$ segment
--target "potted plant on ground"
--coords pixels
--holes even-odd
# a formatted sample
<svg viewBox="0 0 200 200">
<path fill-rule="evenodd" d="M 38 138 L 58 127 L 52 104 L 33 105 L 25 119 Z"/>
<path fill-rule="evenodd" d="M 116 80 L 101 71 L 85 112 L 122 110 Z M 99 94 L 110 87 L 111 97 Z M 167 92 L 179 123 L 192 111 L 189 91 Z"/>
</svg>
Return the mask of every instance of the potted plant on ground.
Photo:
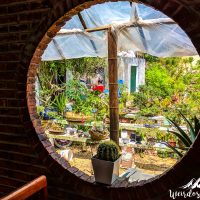
<svg viewBox="0 0 200 200">
<path fill-rule="evenodd" d="M 168 121 L 173 125 L 176 130 L 169 130 L 168 132 L 172 133 L 175 136 L 182 142 L 183 147 L 178 149 L 174 147 L 168 143 L 167 142 L 165 143 L 164 144 L 173 150 L 179 157 L 183 157 L 183 154 L 181 150 L 188 150 L 195 140 L 197 136 L 200 132 L 200 119 L 199 119 L 195 116 L 192 121 L 190 121 L 180 112 L 179 112 L 185 122 L 185 123 L 187 126 L 187 130 L 183 130 L 181 126 L 180 126 L 174 121 L 168 118 Z"/>
<path fill-rule="evenodd" d="M 106 184 L 106 185 L 110 185 L 116 180 L 119 175 L 119 169 L 121 158 L 120 150 L 118 146 L 115 142 L 111 141 L 107 141 L 102 143 L 98 146 L 97 153 L 93 158 L 92 156 L 92 163 L 95 179 L 96 182 Z"/>
<path fill-rule="evenodd" d="M 171 145 L 172 147 L 176 147 L 177 144 L 176 139 L 172 134 L 170 137 L 169 135 L 168 144 Z"/>
<path fill-rule="evenodd" d="M 64 115 L 66 107 L 67 101 L 68 101 L 65 93 L 63 92 L 61 93 L 56 96 L 55 97 L 53 104 L 53 105 L 57 110 L 59 114 L 63 117 L 64 117 Z"/>
</svg>

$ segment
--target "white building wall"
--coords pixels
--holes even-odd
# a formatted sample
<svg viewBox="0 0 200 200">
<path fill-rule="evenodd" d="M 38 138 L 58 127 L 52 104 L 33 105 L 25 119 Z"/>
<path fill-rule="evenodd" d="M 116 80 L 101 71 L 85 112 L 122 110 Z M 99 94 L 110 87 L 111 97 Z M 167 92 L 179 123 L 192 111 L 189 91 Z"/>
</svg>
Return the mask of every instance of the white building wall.
<svg viewBox="0 0 200 200">
<path fill-rule="evenodd" d="M 127 87 L 128 92 L 130 93 L 131 89 L 131 66 L 137 66 L 136 86 L 136 91 L 138 91 L 139 86 L 145 84 L 145 69 L 146 63 L 144 59 L 138 58 L 122 57 L 118 57 L 118 80 L 120 80 L 120 79 L 124 81 L 124 83 Z M 108 69 L 105 69 L 105 75 L 106 79 L 105 84 L 106 89 L 108 89 Z"/>
<path fill-rule="evenodd" d="M 145 59 L 137 58 L 124 57 L 120 57 L 118 63 L 118 79 L 122 79 L 127 87 L 128 89 L 129 94 L 131 90 L 131 68 L 132 66 L 136 66 L 137 67 L 136 84 L 136 91 L 138 91 L 140 85 L 144 85 L 145 83 L 145 70 L 146 64 Z"/>
</svg>

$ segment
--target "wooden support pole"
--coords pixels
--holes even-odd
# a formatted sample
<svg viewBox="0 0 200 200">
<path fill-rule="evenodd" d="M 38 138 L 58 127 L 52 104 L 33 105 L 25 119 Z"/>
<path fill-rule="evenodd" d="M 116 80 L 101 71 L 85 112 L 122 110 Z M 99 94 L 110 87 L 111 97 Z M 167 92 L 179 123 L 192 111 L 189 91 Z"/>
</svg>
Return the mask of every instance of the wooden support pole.
<svg viewBox="0 0 200 200">
<path fill-rule="evenodd" d="M 107 32 L 108 36 L 108 63 L 109 87 L 109 97 L 110 117 L 110 139 L 119 144 L 119 115 L 118 96 L 118 75 L 117 56 L 117 39 L 113 32 L 112 31 L 110 27 Z"/>
</svg>

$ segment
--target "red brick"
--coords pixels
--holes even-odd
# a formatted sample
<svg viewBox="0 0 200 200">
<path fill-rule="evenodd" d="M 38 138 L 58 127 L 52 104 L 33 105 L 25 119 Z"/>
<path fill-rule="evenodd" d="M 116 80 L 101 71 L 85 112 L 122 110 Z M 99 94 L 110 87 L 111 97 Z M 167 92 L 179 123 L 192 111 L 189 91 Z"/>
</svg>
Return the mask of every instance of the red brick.
<svg viewBox="0 0 200 200">
<path fill-rule="evenodd" d="M 12 24 L 14 22 L 18 22 L 18 19 L 17 15 L 8 15 L 10 16 L 6 15 L 2 15 L 4 16 L 0 16 L 0 24 Z"/>
</svg>

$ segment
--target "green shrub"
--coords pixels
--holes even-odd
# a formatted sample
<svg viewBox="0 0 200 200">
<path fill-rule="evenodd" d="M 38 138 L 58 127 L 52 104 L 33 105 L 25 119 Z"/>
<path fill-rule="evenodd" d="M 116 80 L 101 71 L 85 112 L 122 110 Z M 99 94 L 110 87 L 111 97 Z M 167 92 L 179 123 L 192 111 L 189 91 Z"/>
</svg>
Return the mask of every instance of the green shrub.
<svg viewBox="0 0 200 200">
<path fill-rule="evenodd" d="M 105 96 L 104 98 L 99 95 L 98 96 L 98 91 L 91 91 L 77 80 L 70 80 L 66 85 L 66 95 L 69 101 L 75 102 L 73 104 L 73 111 L 76 113 L 80 113 L 82 114 L 91 116 L 91 115 L 95 114 L 95 119 L 101 121 L 103 120 L 108 112 L 108 97 Z"/>
<path fill-rule="evenodd" d="M 200 119 L 199 119 L 195 116 L 192 121 L 191 121 L 185 117 L 182 113 L 182 112 L 179 111 L 180 114 L 185 122 L 185 123 L 187 126 L 188 130 L 184 130 L 174 121 L 168 118 L 168 119 L 171 124 L 177 130 L 175 131 L 168 131 L 171 133 L 179 139 L 184 145 L 186 149 L 190 149 L 189 148 L 195 140 L 197 136 L 200 131 Z"/>
<path fill-rule="evenodd" d="M 57 96 L 56 96 L 54 101 L 53 104 L 58 111 L 59 113 L 59 115 L 60 113 L 63 117 L 65 109 L 66 108 L 67 98 L 65 94 L 66 93 L 62 93 L 60 94 Z"/>
<path fill-rule="evenodd" d="M 36 107 L 37 111 L 37 113 L 39 116 L 41 112 L 44 113 L 44 108 L 45 110 L 44 106 L 38 106 Z"/>
</svg>

